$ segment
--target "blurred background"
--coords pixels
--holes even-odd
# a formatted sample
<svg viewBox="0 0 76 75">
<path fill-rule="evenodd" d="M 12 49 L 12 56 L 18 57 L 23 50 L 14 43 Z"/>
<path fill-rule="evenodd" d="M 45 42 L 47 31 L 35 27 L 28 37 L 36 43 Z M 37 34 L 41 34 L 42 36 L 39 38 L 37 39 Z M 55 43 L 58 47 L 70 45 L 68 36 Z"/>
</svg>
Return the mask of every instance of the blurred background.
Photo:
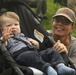
<svg viewBox="0 0 76 75">
<path fill-rule="evenodd" d="M 54 0 L 47 0 L 47 11 L 46 15 L 48 19 L 42 19 L 41 24 L 42 22 L 43 27 L 47 30 L 51 29 L 52 27 L 51 28 L 52 22 L 52 17 L 57 10 L 57 9 L 61 7 L 65 7 L 65 6 L 58 3 L 54 3 Z M 76 37 L 76 25 L 72 35 Z"/>
</svg>

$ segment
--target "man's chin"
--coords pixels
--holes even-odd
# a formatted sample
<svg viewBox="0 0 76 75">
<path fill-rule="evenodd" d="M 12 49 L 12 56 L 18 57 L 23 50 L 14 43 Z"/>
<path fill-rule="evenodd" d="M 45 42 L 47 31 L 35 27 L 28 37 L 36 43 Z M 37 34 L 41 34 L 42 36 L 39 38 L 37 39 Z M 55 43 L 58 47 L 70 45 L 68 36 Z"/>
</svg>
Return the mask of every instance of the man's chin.
<svg viewBox="0 0 76 75">
<path fill-rule="evenodd" d="M 62 33 L 56 33 L 55 35 L 59 36 L 63 36 Z"/>
</svg>

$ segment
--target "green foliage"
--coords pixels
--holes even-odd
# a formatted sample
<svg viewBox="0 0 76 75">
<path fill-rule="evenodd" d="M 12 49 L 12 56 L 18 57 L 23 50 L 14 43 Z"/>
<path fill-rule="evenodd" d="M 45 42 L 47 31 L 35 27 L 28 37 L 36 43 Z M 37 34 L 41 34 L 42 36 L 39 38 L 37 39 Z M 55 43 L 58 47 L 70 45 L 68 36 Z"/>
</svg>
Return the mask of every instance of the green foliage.
<svg viewBox="0 0 76 75">
<path fill-rule="evenodd" d="M 47 0 L 47 11 L 46 15 L 48 19 L 49 20 L 44 19 L 42 20 L 42 24 L 45 29 L 51 29 L 52 17 L 56 11 L 60 6 L 60 5 L 54 3 L 54 0 Z"/>
<path fill-rule="evenodd" d="M 49 20 L 44 19 L 41 21 L 43 22 L 41 22 L 44 28 L 44 29 L 48 30 L 52 28 L 51 26 L 52 24 L 52 16 L 54 15 L 58 8 L 62 7 L 64 7 L 58 4 L 56 4 L 55 5 L 54 0 L 47 0 L 47 11 L 46 15 L 48 19 Z M 76 38 L 76 29 L 74 29 L 73 33 L 73 37 L 74 35 Z M 75 28 L 76 28 L 76 27 L 75 26 Z"/>
</svg>

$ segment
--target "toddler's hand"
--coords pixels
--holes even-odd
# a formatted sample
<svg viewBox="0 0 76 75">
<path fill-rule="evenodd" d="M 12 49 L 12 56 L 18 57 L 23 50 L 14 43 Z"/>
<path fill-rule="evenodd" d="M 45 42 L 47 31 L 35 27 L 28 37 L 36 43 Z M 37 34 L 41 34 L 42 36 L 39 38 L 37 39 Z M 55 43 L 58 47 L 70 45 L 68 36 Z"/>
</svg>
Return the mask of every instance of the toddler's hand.
<svg viewBox="0 0 76 75">
<path fill-rule="evenodd" d="M 31 38 L 28 38 L 29 41 L 38 49 L 39 49 L 39 43 L 35 40 Z"/>
</svg>

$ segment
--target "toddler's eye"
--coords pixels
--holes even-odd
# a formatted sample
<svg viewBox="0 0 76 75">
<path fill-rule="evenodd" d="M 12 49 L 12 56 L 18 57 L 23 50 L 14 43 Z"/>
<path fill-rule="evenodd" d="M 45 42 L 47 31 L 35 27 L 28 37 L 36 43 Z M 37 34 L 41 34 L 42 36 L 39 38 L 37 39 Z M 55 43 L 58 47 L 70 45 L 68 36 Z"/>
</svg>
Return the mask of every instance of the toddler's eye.
<svg viewBox="0 0 76 75">
<path fill-rule="evenodd" d="M 15 24 L 15 26 L 18 26 L 20 24 Z"/>
<path fill-rule="evenodd" d="M 8 27 L 13 26 L 10 24 L 8 25 L 5 26 Z"/>
</svg>

